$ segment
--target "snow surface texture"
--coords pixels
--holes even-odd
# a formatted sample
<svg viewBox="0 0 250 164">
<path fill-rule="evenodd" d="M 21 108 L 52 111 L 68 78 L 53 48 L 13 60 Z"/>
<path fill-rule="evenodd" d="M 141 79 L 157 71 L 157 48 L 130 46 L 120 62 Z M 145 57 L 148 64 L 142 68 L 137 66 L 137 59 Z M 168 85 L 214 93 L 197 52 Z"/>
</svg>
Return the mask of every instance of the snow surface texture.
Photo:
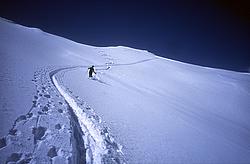
<svg viewBox="0 0 250 164">
<path fill-rule="evenodd" d="M 0 86 L 0 121 L 0 163 L 122 163 L 250 163 L 250 74 L 203 67 L 183 63 L 159 57 L 146 51 L 123 47 L 96 47 L 84 45 L 56 36 L 44 32 L 38 29 L 25 27 L 0 18 L 0 53 L 1 57 Z M 92 78 L 88 79 L 87 67 L 95 64 L 97 74 Z"/>
</svg>

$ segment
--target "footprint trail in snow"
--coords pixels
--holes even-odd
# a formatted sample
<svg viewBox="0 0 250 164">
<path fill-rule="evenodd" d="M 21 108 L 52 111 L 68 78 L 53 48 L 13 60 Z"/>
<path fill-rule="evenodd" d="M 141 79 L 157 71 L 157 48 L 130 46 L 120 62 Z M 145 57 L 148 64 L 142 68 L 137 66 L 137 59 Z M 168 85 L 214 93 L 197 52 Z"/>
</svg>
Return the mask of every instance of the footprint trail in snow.
<svg viewBox="0 0 250 164">
<path fill-rule="evenodd" d="M 35 72 L 33 81 L 37 88 L 36 93 L 33 98 L 33 104 L 30 110 L 27 114 L 19 116 L 15 121 L 12 127 L 7 135 L 0 139 L 0 163 L 16 162 L 17 163 L 94 163 L 98 162 L 105 163 L 125 163 L 121 150 L 121 146 L 115 142 L 108 132 L 108 128 L 103 126 L 101 120 L 89 106 L 77 96 L 75 96 L 68 88 L 64 93 L 75 103 L 73 107 L 78 109 L 72 109 L 72 103 L 67 102 L 60 92 L 58 90 L 54 83 L 62 84 L 61 78 L 64 74 L 65 71 L 75 68 L 75 67 L 62 68 L 58 69 L 51 67 L 38 70 L 40 71 Z M 85 122 L 80 121 L 79 116 L 81 120 L 84 116 Z M 54 75 L 60 72 L 57 79 Z M 60 86 L 61 91 L 65 89 Z M 88 125 L 83 124 L 88 122 Z"/>
</svg>

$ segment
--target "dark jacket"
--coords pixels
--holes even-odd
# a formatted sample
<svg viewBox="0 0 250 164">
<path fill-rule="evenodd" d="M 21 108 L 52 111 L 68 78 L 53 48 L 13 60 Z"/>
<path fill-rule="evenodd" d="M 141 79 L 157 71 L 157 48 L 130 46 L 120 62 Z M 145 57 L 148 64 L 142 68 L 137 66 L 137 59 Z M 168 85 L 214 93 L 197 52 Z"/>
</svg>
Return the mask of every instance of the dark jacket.
<svg viewBox="0 0 250 164">
<path fill-rule="evenodd" d="M 89 77 L 93 77 L 93 73 L 97 74 L 96 73 L 94 69 L 94 66 L 88 68 L 89 70 Z"/>
</svg>

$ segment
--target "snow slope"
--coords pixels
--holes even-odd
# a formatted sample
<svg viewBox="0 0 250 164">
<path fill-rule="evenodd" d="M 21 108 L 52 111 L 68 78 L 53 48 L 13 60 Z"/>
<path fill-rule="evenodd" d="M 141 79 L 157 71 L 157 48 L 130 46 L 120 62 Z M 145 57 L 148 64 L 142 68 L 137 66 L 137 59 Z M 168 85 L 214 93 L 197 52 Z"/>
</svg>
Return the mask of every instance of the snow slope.
<svg viewBox="0 0 250 164">
<path fill-rule="evenodd" d="M 26 27 L 1 19 L 0 24 L 0 53 L 1 57 L 0 86 L 0 121 L 0 163 L 9 162 L 56 163 L 250 163 L 250 74 L 203 67 L 183 63 L 159 57 L 146 51 L 123 47 L 96 47 L 84 45 L 56 36 L 44 32 L 38 29 Z M 93 63 L 96 67 L 97 74 L 94 79 L 87 79 L 87 68 Z"/>
</svg>

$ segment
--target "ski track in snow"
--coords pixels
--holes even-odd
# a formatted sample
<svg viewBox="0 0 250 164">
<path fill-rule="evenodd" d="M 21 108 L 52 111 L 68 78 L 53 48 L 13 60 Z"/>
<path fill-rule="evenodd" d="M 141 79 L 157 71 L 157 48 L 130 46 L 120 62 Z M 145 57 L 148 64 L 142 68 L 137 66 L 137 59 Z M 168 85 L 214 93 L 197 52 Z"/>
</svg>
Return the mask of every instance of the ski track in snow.
<svg viewBox="0 0 250 164">
<path fill-rule="evenodd" d="M 58 69 L 50 68 L 42 69 L 35 73 L 33 81 L 37 88 L 37 92 L 33 99 L 33 105 L 27 114 L 19 116 L 15 121 L 12 127 L 7 135 L 1 139 L 1 153 L 0 162 L 3 163 L 13 162 L 22 163 L 102 163 L 125 163 L 120 150 L 120 146 L 114 142 L 113 138 L 110 136 L 107 127 L 99 128 L 94 137 L 88 134 L 88 127 L 85 127 L 84 134 L 82 130 L 85 125 L 80 126 L 78 120 L 79 116 L 75 115 L 74 111 L 69 104 L 56 88 L 53 78 L 55 74 L 61 71 L 76 68 L 74 67 L 67 67 Z M 100 118 L 94 114 L 93 110 L 84 102 L 77 97 L 76 96 L 77 109 L 82 111 L 85 115 L 86 119 L 94 120 L 101 122 Z M 105 150 L 103 147 L 103 152 L 99 153 L 98 158 L 93 156 L 93 152 L 96 153 L 97 151 L 91 149 L 96 149 L 96 137 L 100 137 L 105 145 L 97 145 L 101 148 L 100 146 L 105 146 Z M 86 116 L 85 110 L 91 111 Z M 90 125 L 94 127 L 94 122 Z M 91 137 L 93 140 L 90 144 Z"/>
<path fill-rule="evenodd" d="M 33 81 L 36 86 L 36 94 L 33 98 L 33 105 L 27 114 L 21 115 L 15 120 L 13 125 L 8 134 L 4 137 L 0 139 L 0 153 L 2 154 L 0 158 L 0 163 L 16 162 L 19 163 L 126 163 L 126 161 L 121 150 L 122 146 L 115 142 L 114 139 L 110 133 L 110 129 L 102 124 L 102 120 L 88 104 L 72 93 L 69 88 L 64 88 L 62 79 L 66 71 L 68 71 L 79 68 L 87 68 L 87 66 L 72 66 L 68 67 L 58 68 L 52 67 L 42 68 L 38 71 L 35 72 Z M 136 62 L 125 64 L 114 64 L 114 61 L 105 56 L 106 61 L 105 65 L 97 65 L 97 67 L 108 67 L 105 69 L 98 69 L 101 70 L 107 70 L 114 66 L 132 65 L 156 59 L 148 59 Z M 103 82 L 98 79 L 94 79 L 101 83 Z"/>
</svg>

